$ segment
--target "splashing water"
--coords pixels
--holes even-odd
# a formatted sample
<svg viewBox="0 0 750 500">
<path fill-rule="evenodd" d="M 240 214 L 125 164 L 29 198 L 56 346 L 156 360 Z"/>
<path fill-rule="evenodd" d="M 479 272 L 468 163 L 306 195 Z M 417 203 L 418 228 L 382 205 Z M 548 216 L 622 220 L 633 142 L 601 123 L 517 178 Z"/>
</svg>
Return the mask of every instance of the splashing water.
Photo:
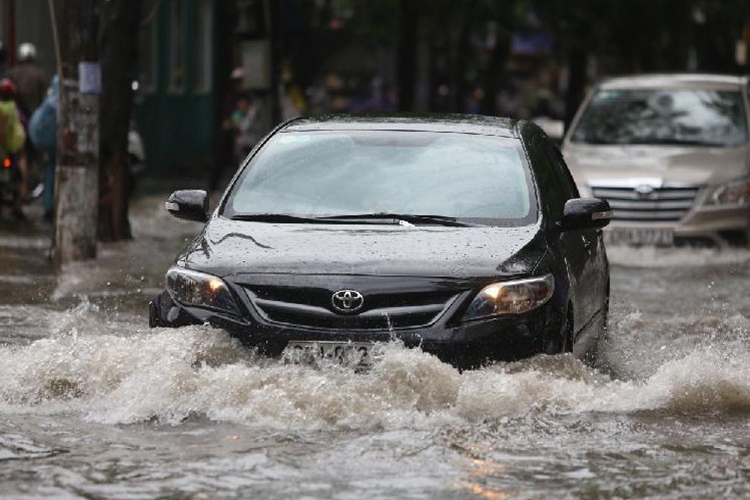
<svg viewBox="0 0 750 500">
<path fill-rule="evenodd" d="M 213 421 L 282 429 L 400 429 L 483 422 L 535 413 L 564 414 L 580 412 L 697 411 L 750 411 L 750 352 L 745 345 L 749 324 L 745 318 L 682 320 L 667 324 L 677 336 L 685 328 L 709 332 L 703 340 L 681 345 L 677 340 L 666 352 L 648 347 L 653 353 L 638 352 L 632 358 L 617 358 L 629 351 L 612 339 L 622 328 L 648 335 L 637 316 L 627 316 L 614 326 L 607 350 L 614 379 L 569 356 L 542 356 L 514 363 L 503 363 L 463 373 L 418 350 L 405 349 L 397 345 L 386 346 L 380 360 L 365 374 L 335 364 L 316 366 L 287 364 L 258 357 L 221 331 L 205 327 L 151 330 L 91 319 L 97 307 L 84 303 L 55 321 L 51 335 L 24 346 L 0 347 L 0 404 L 5 412 L 77 413 L 93 423 L 128 424 L 155 420 L 175 425 L 197 414 Z M 658 342 L 669 342 L 664 331 Z"/>
</svg>

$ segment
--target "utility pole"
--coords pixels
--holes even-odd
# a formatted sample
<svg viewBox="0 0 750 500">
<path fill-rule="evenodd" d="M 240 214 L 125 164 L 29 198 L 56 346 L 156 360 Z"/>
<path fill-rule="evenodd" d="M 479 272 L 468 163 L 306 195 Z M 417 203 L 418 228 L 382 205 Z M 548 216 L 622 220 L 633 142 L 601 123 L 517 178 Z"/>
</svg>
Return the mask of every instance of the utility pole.
<svg viewBox="0 0 750 500">
<path fill-rule="evenodd" d="M 99 109 L 98 96 L 101 86 L 101 80 L 98 53 L 99 0 L 67 0 L 63 2 L 61 12 L 55 12 L 55 0 L 49 0 L 59 57 L 58 72 L 61 80 L 58 108 L 58 140 L 56 170 L 56 192 L 55 227 L 53 245 L 53 257 L 56 264 L 62 266 L 71 262 L 96 258 L 99 168 Z"/>
</svg>

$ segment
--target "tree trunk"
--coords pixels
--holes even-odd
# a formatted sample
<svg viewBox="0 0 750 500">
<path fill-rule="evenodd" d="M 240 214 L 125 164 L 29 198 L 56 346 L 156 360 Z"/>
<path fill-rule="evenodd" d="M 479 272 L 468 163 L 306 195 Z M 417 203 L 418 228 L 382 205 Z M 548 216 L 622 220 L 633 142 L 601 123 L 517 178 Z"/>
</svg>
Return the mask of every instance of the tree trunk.
<svg viewBox="0 0 750 500">
<path fill-rule="evenodd" d="M 485 72 L 484 81 L 485 96 L 481 103 L 481 112 L 485 115 L 498 115 L 497 101 L 497 97 L 500 87 L 500 76 L 504 70 L 504 64 L 508 56 L 510 49 L 510 36 L 506 35 L 505 31 L 500 29 L 494 46 Z"/>
<path fill-rule="evenodd" d="M 471 51 L 470 39 L 471 35 L 472 9 L 475 8 L 475 2 L 459 3 L 458 25 L 460 26 L 456 46 L 453 52 L 453 96 L 452 112 L 462 113 L 466 111 L 466 101 L 471 89 L 466 79 L 466 75 L 469 62 L 467 58 L 470 57 Z"/>
<path fill-rule="evenodd" d="M 98 236 L 100 241 L 118 241 L 132 238 L 128 215 L 130 198 L 132 186 L 129 171 L 128 136 L 133 110 L 133 96 L 132 83 L 137 74 L 138 33 L 141 19 L 142 0 L 108 0 L 104 5 L 101 18 L 102 26 L 100 42 L 102 73 L 102 89 L 100 109 L 100 187 Z"/>
<path fill-rule="evenodd" d="M 97 80 L 98 72 L 97 58 L 98 0 L 69 0 L 62 3 L 62 10 L 59 16 L 54 10 L 56 31 L 60 35 L 59 42 L 63 61 L 62 68 L 63 81 L 60 86 L 57 154 L 55 228 L 52 253 L 56 264 L 61 266 L 71 262 L 96 258 L 96 245 L 99 139 Z"/>
<path fill-rule="evenodd" d="M 269 41 L 270 53 L 270 91 L 268 95 L 270 110 L 269 122 L 265 128 L 269 131 L 282 121 L 281 103 L 280 74 L 280 62 L 283 47 L 281 45 L 283 37 L 280 31 L 281 25 L 279 17 L 279 8 L 278 1 L 269 0 L 265 0 L 264 10 L 266 30 L 266 35 Z"/>
<path fill-rule="evenodd" d="M 419 21 L 417 0 L 400 0 L 400 32 L 398 54 L 398 111 L 413 111 L 415 102 L 415 86 L 416 82 L 418 26 Z"/>
<path fill-rule="evenodd" d="M 583 100 L 586 83 L 586 75 L 588 60 L 587 52 L 581 48 L 573 48 L 569 56 L 569 79 L 565 99 L 565 113 L 564 124 L 566 132 L 569 127 L 579 106 Z"/>
</svg>

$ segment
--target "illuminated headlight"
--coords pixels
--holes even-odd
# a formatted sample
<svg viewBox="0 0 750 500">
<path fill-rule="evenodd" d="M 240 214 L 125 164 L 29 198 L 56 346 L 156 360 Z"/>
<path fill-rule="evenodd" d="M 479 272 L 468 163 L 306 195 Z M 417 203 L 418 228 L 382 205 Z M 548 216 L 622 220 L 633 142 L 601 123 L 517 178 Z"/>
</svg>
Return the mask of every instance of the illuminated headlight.
<svg viewBox="0 0 750 500">
<path fill-rule="evenodd" d="M 554 277 L 549 274 L 541 277 L 513 281 L 499 282 L 488 285 L 479 292 L 470 305 L 463 319 L 468 320 L 504 315 L 516 315 L 530 311 L 546 303 L 552 297 L 554 289 Z"/>
<path fill-rule="evenodd" d="M 239 311 L 237 305 L 224 281 L 217 277 L 200 272 L 177 268 L 171 268 L 166 275 L 166 288 L 174 300 L 186 305 L 218 309 L 238 315 Z"/>
<path fill-rule="evenodd" d="M 746 178 L 727 183 L 719 187 L 711 196 L 710 203 L 714 205 L 742 205 L 750 200 L 750 179 Z"/>
</svg>

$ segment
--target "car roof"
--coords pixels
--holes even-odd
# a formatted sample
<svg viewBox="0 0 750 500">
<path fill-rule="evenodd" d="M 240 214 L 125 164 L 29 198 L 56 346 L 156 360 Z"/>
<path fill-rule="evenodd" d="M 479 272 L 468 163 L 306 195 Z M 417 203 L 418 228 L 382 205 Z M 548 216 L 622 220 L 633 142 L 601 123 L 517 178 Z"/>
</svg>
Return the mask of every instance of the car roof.
<svg viewBox="0 0 750 500">
<path fill-rule="evenodd" d="M 506 118 L 477 115 L 447 114 L 433 115 L 393 115 L 331 115 L 297 118 L 288 122 L 281 127 L 280 132 L 294 131 L 353 130 L 427 131 L 432 132 L 453 132 L 504 137 L 519 137 L 520 131 L 528 125 L 522 121 Z"/>
<path fill-rule="evenodd" d="M 689 88 L 730 89 L 735 90 L 742 86 L 747 84 L 747 78 L 741 76 L 714 74 L 689 74 L 654 74 L 623 76 L 608 78 L 602 81 L 598 85 L 600 89 L 623 89 L 646 88 Z"/>
</svg>

